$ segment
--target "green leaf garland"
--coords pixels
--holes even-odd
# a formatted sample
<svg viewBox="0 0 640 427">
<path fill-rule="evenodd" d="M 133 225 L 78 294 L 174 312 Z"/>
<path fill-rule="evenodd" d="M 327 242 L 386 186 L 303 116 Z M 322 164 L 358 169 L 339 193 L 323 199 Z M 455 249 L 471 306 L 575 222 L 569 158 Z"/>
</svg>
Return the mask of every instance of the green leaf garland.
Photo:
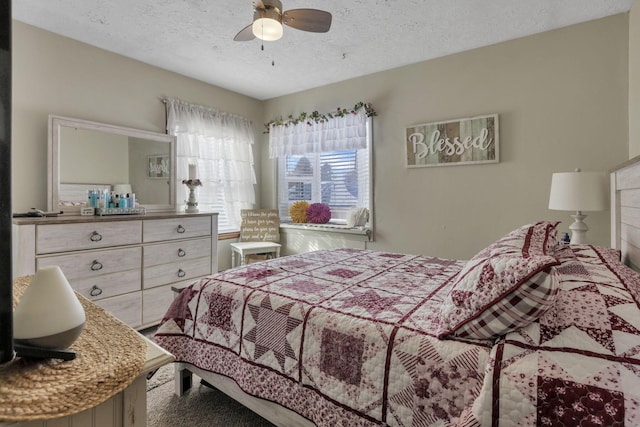
<svg viewBox="0 0 640 427">
<path fill-rule="evenodd" d="M 285 119 L 281 118 L 272 120 L 265 124 L 265 129 L 263 133 L 268 134 L 271 125 L 282 126 L 296 125 L 302 122 L 305 122 L 310 126 L 313 122 L 318 123 L 322 123 L 336 117 L 343 117 L 349 114 L 356 114 L 360 108 L 364 108 L 367 117 L 377 116 L 377 112 L 375 111 L 370 103 L 359 102 L 351 109 L 347 109 L 338 107 L 336 111 L 332 113 L 320 114 L 317 110 L 310 113 L 303 112 L 297 117 L 290 115 Z"/>
</svg>

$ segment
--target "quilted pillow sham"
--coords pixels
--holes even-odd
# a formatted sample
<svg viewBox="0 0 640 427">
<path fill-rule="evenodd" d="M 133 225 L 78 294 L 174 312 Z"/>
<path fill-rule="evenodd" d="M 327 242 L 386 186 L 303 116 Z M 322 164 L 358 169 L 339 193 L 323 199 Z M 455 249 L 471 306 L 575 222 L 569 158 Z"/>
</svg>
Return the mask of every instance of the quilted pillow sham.
<svg viewBox="0 0 640 427">
<path fill-rule="evenodd" d="M 441 338 L 452 335 L 468 338 L 491 339 L 527 325 L 540 317 L 552 304 L 557 292 L 559 279 L 556 271 L 552 267 L 559 264 L 558 260 L 552 256 L 556 243 L 556 229 L 559 222 L 541 221 L 520 227 L 492 244 L 472 258 L 459 273 L 441 308 L 440 317 L 440 325 L 437 335 Z"/>
<path fill-rule="evenodd" d="M 437 337 L 442 338 L 451 335 L 467 338 L 484 339 L 491 339 L 525 326 L 538 319 L 552 305 L 556 295 L 559 283 L 557 272 L 552 267 L 559 264 L 552 256 L 536 256 L 525 258 L 506 255 L 486 259 L 472 265 L 467 264 L 460 274 L 462 278 L 456 282 L 444 301 L 440 315 L 440 326 Z"/>
<path fill-rule="evenodd" d="M 533 255 L 553 255 L 557 242 L 557 227 L 560 221 L 539 221 L 531 224 L 524 225 L 510 232 L 475 255 L 473 259 L 506 254 L 511 254 L 525 257 Z"/>
</svg>

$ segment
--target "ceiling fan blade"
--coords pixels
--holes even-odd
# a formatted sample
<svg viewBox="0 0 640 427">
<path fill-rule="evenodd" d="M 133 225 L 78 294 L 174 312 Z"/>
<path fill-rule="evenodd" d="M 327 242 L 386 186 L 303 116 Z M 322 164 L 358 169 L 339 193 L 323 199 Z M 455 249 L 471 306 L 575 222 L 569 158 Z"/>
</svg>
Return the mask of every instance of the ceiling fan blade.
<svg viewBox="0 0 640 427">
<path fill-rule="evenodd" d="M 284 12 L 282 22 L 289 26 L 300 30 L 320 33 L 329 31 L 332 19 L 332 15 L 328 12 L 322 10 L 312 9 L 293 9 Z"/>
<path fill-rule="evenodd" d="M 234 36 L 234 41 L 249 41 L 254 39 L 255 37 L 252 30 L 252 24 L 249 24 L 249 25 L 236 34 L 235 38 Z"/>
</svg>

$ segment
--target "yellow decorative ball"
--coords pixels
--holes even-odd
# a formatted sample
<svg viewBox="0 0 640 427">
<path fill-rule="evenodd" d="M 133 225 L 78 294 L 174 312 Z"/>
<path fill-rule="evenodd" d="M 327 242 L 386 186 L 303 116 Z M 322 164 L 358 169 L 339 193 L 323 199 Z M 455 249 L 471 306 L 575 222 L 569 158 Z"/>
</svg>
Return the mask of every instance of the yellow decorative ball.
<svg viewBox="0 0 640 427">
<path fill-rule="evenodd" d="M 306 214 L 309 203 L 306 201 L 297 201 L 292 204 L 289 210 L 290 216 L 293 222 L 298 223 L 307 223 L 307 214 Z"/>
</svg>

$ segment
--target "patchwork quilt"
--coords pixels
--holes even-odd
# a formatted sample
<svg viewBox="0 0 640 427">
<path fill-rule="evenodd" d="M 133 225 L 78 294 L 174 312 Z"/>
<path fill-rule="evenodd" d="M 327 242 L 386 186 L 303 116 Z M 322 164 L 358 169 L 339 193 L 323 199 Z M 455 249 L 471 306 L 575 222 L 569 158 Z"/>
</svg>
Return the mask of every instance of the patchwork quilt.
<svg viewBox="0 0 640 427">
<path fill-rule="evenodd" d="M 561 278 L 560 288 L 554 304 L 539 320 L 498 340 L 491 353 L 480 398 L 473 404 L 474 422 L 479 425 L 532 426 L 564 425 L 569 426 L 640 426 L 640 280 L 638 274 L 620 263 L 620 252 L 610 249 L 581 245 L 562 248 L 555 253 L 561 263 L 557 268 Z"/>
<path fill-rule="evenodd" d="M 193 283 L 174 300 L 154 338 L 180 361 L 232 378 L 247 393 L 288 407 L 320 426 L 357 426 L 380 425 L 402 426 L 579 425 L 640 425 L 640 281 L 637 274 L 620 263 L 618 251 L 585 245 L 560 248 L 556 253 L 560 283 L 555 301 L 539 320 L 495 340 L 437 339 L 441 307 L 465 261 L 351 249 L 315 252 L 275 259 L 231 269 Z"/>
</svg>

